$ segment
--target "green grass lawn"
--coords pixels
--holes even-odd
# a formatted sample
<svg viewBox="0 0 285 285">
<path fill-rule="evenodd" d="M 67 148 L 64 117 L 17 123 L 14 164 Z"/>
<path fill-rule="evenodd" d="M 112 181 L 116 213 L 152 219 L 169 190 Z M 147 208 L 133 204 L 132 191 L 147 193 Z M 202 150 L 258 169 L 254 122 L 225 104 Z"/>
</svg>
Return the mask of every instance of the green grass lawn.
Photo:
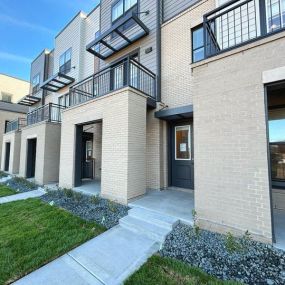
<svg viewBox="0 0 285 285">
<path fill-rule="evenodd" d="M 4 185 L 0 185 L 0 197 L 8 196 L 13 195 L 18 193 L 14 190 Z"/>
<path fill-rule="evenodd" d="M 125 282 L 125 285 L 188 285 L 236 285 L 241 284 L 236 282 L 222 281 L 218 280 L 215 278 L 208 275 L 200 270 L 196 268 L 191 267 L 179 261 L 173 259 L 165 258 L 156 255 L 153 256 L 136 272 Z"/>
<path fill-rule="evenodd" d="M 95 223 L 85 221 L 61 209 L 45 204 L 36 198 L 23 201 L 19 201 L 0 205 L 0 284 L 7 284 L 21 277 L 45 264 L 104 231 L 103 227 Z"/>
</svg>

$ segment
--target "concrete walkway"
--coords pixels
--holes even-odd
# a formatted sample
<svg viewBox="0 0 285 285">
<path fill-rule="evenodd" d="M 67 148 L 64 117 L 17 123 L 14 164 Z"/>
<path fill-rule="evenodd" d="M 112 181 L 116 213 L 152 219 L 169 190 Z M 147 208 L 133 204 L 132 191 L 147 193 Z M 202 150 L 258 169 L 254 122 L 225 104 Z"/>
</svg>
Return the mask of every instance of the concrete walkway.
<svg viewBox="0 0 285 285">
<path fill-rule="evenodd" d="M 175 218 L 148 210 L 139 208 L 134 208 L 129 211 L 129 215 L 121 219 L 119 225 L 111 229 L 71 251 L 14 283 L 17 285 L 37 285 L 41 284 L 50 285 L 58 285 L 62 284 L 77 285 L 113 285 L 122 284 L 126 278 L 134 272 L 152 255 L 157 252 L 167 235 L 179 221 Z"/>
<path fill-rule="evenodd" d="M 37 190 L 21 193 L 13 195 L 2 197 L 0 199 L 0 204 L 2 204 L 15 201 L 28 199 L 30 198 L 34 198 L 39 197 L 45 194 L 46 193 L 42 188 L 38 188 Z"/>
</svg>

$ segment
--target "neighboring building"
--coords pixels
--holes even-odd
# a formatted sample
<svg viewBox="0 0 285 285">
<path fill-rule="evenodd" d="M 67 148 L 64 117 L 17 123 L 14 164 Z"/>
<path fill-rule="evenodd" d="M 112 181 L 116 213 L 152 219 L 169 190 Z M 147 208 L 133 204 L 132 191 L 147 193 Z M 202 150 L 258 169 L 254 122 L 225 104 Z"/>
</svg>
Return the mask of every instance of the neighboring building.
<svg viewBox="0 0 285 285">
<path fill-rule="evenodd" d="M 20 156 L 19 175 L 29 178 L 34 178 L 37 183 L 44 184 L 58 182 L 59 178 L 59 166 L 61 134 L 61 114 L 62 110 L 69 106 L 69 88 L 71 84 L 75 84 L 88 76 L 92 75 L 96 67 L 96 62 L 93 57 L 85 50 L 86 45 L 95 38 L 95 34 L 99 29 L 99 5 L 87 15 L 81 11 L 73 18 L 55 38 L 55 46 L 52 51 L 44 50 L 33 62 L 31 66 L 31 87 L 30 94 L 21 100 L 19 103 L 30 107 L 30 109 L 27 115 L 27 126 L 21 129 L 21 147 Z"/>
<path fill-rule="evenodd" d="M 28 94 L 29 93 L 30 83 L 27 81 L 20 79 L 4 74 L 0 74 L 0 101 L 4 102 L 13 103 L 17 103 L 23 96 Z"/>
<path fill-rule="evenodd" d="M 5 102 L 0 102 L 0 155 L 1 171 L 8 171 L 11 173 L 18 173 L 19 169 L 20 143 L 19 130 L 25 122 L 26 114 L 28 110 L 27 107 L 16 104 L 9 103 Z M 8 133 L 13 131 L 13 135 L 8 137 L 5 133 Z"/>
<path fill-rule="evenodd" d="M 285 175 L 284 168 L 285 152 L 284 147 L 285 135 L 285 59 L 283 55 L 285 46 L 285 7 L 282 1 L 256 0 L 221 2 L 214 0 L 177 1 L 123 0 L 102 0 L 99 6 L 88 15 L 81 12 L 56 36 L 55 48 L 49 55 L 49 65 L 41 64 L 41 70 L 54 70 L 39 83 L 45 95 L 35 95 L 22 102 L 44 105 L 30 111 L 27 117 L 28 126 L 22 130 L 20 176 L 34 177 L 37 183 L 58 182 L 60 187 L 71 188 L 94 182 L 94 188 L 99 187 L 102 196 L 126 204 L 132 199 L 145 194 L 147 189 L 164 189 L 170 186 L 193 194 L 198 226 L 216 231 L 240 234 L 248 230 L 255 239 L 270 242 L 280 239 L 276 216 L 285 218 Z M 32 68 L 33 79 L 37 74 Z"/>
</svg>

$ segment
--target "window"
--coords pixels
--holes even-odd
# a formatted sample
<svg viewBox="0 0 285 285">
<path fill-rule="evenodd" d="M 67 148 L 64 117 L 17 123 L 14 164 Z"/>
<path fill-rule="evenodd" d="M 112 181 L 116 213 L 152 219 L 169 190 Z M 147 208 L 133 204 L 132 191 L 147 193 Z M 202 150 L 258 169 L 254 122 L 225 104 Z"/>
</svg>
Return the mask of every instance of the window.
<svg viewBox="0 0 285 285">
<path fill-rule="evenodd" d="M 179 126 L 175 127 L 175 160 L 190 160 L 191 158 L 191 148 L 190 129 L 190 125 L 186 125 L 184 126 Z"/>
<path fill-rule="evenodd" d="M 12 94 L 4 92 L 1 92 L 1 99 L 2 101 L 11 103 L 12 99 Z"/>
<path fill-rule="evenodd" d="M 205 57 L 204 38 L 204 32 L 203 27 L 201 24 L 200 26 L 193 29 L 192 32 L 192 62 L 196 62 L 204 59 Z"/>
<path fill-rule="evenodd" d="M 136 7 L 137 9 L 137 0 L 120 0 L 116 2 L 115 3 L 112 7 L 112 22 L 116 21 L 117 20 L 125 14 L 131 9 Z"/>
<path fill-rule="evenodd" d="M 267 31 L 270 32 L 280 29 L 285 26 L 285 0 L 266 0 L 266 4 L 267 24 Z"/>
<path fill-rule="evenodd" d="M 32 94 L 34 94 L 38 92 L 40 88 L 39 89 L 40 83 L 40 73 L 39 73 L 35 75 L 32 80 Z"/>
<path fill-rule="evenodd" d="M 68 74 L 66 73 L 70 72 L 71 68 L 71 48 L 69 49 L 60 56 L 59 68 L 59 72 L 64 74 Z"/>
<path fill-rule="evenodd" d="M 95 52 L 99 53 L 100 51 L 100 45 L 98 44 L 96 45 L 95 46 Z M 97 39 L 100 35 L 101 34 L 100 31 L 97 31 L 95 34 L 95 39 Z"/>
</svg>

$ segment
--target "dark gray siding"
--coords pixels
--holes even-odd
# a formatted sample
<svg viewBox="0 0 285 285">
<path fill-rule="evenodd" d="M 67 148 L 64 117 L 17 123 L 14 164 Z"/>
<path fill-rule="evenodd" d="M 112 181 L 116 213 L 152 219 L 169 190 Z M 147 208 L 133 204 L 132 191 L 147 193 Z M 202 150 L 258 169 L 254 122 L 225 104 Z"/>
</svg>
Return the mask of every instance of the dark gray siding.
<svg viewBox="0 0 285 285">
<path fill-rule="evenodd" d="M 139 49 L 140 62 L 155 73 L 156 73 L 157 69 L 157 61 L 156 54 L 157 50 L 156 45 L 156 19 L 157 15 L 156 8 L 156 0 L 138 0 L 139 11 L 141 12 L 149 10 L 150 13 L 148 15 L 142 14 L 139 15 L 140 18 L 150 31 L 150 34 L 142 39 L 126 48 L 122 51 L 109 58 L 108 60 L 100 62 L 100 69 L 119 58 L 122 57 L 126 54 L 130 53 L 131 51 Z M 101 0 L 101 21 L 100 25 L 101 33 L 103 33 L 111 27 L 111 11 L 112 3 L 116 2 L 113 0 Z M 144 49 L 152 47 L 152 52 L 146 54 Z"/>
<path fill-rule="evenodd" d="M 186 9 L 198 2 L 200 0 L 163 0 L 163 20 L 164 22 L 169 20 L 173 17 L 184 11 Z"/>
</svg>

